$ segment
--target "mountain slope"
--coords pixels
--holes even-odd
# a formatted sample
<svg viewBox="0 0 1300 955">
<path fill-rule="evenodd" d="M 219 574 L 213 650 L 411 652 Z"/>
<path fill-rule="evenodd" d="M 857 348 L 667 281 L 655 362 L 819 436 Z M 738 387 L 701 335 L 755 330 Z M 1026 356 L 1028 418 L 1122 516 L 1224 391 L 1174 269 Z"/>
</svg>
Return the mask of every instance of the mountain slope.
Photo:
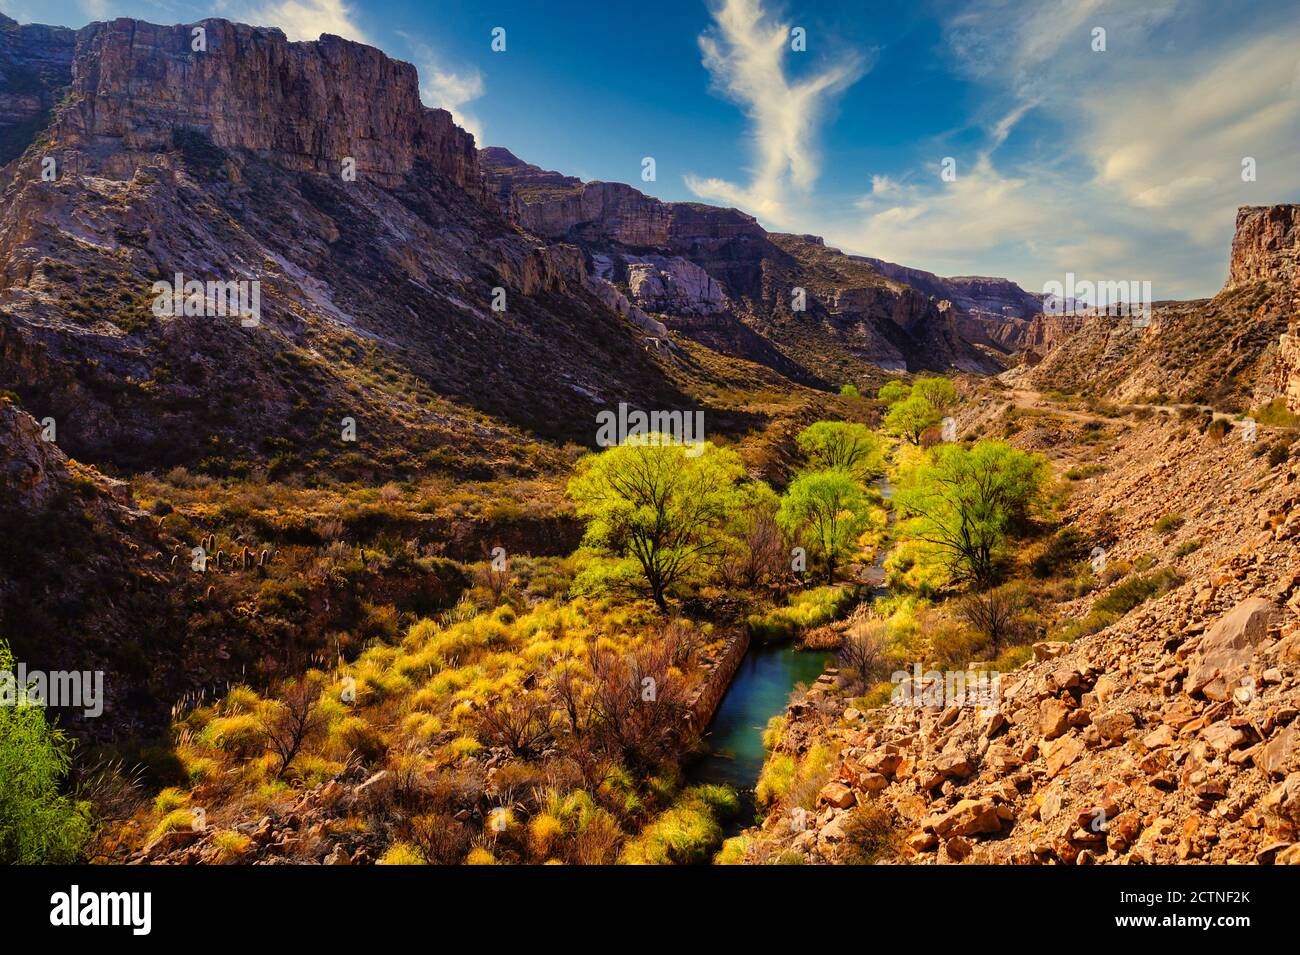
<svg viewBox="0 0 1300 955">
<path fill-rule="evenodd" d="M 1038 316 L 1025 337 L 1031 363 L 1013 377 L 1037 388 L 1082 391 L 1123 401 L 1156 396 L 1176 402 L 1212 405 L 1225 410 L 1245 410 L 1276 398 L 1286 390 L 1287 372 L 1280 369 L 1285 359 L 1287 324 L 1294 325 L 1298 301 L 1296 260 L 1300 253 L 1300 205 L 1277 205 L 1239 209 L 1227 284 L 1219 294 L 1208 300 L 1154 303 L 1150 324 L 1141 328 L 1128 318 L 1091 314 L 1076 316 Z"/>
<path fill-rule="evenodd" d="M 584 439 L 598 405 L 627 399 L 643 406 L 676 407 L 686 399 L 638 327 L 615 312 L 592 288 L 574 251 L 542 244 L 513 228 L 486 195 L 471 137 L 453 125 L 448 114 L 419 105 L 415 70 L 365 46 L 329 36 L 316 43 L 288 43 L 280 32 L 209 20 L 206 53 L 191 53 L 189 29 L 118 20 L 79 31 L 69 95 L 35 145 L 4 170 L 0 228 L 0 373 L 30 408 L 60 420 L 63 445 L 76 456 L 128 466 L 162 466 L 217 457 L 233 460 L 340 454 L 341 419 L 352 417 L 365 456 L 399 468 L 442 459 L 518 460 L 532 441 L 512 426 L 550 437 Z M 186 279 L 260 282 L 261 321 L 255 329 L 224 318 L 155 316 L 153 282 Z M 59 179 L 41 181 L 41 159 L 57 159 Z M 346 158 L 355 159 L 355 182 L 340 175 Z"/>
<path fill-rule="evenodd" d="M 503 210 L 530 232 L 552 242 L 572 242 L 584 250 L 596 271 L 669 328 L 727 354 L 761 362 L 797 380 L 819 385 L 881 381 L 881 369 L 894 371 L 957 368 L 980 373 L 999 370 L 999 360 L 969 343 L 960 333 L 956 313 L 911 286 L 882 274 L 867 260 L 827 248 L 819 237 L 767 233 L 753 218 L 737 210 L 692 203 L 664 203 L 622 183 L 583 182 L 527 164 L 498 146 L 481 151 L 483 163 Z"/>
</svg>

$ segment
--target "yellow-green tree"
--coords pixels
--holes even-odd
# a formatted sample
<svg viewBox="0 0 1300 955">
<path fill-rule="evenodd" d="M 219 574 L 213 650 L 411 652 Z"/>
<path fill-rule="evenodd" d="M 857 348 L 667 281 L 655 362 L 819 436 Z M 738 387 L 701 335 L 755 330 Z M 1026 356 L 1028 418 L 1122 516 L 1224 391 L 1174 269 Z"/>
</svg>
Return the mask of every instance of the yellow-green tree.
<svg viewBox="0 0 1300 955">
<path fill-rule="evenodd" d="M 814 469 L 843 469 L 862 482 L 881 475 L 883 469 L 883 453 L 879 439 L 865 424 L 834 421 L 820 421 L 803 430 L 796 438 L 797 445 L 807 458 Z"/>
<path fill-rule="evenodd" d="M 949 378 L 937 377 L 920 377 L 913 382 L 911 396 L 923 398 L 927 401 L 941 414 L 958 404 L 959 396 L 955 386 Z"/>
<path fill-rule="evenodd" d="M 879 400 L 891 404 L 909 397 L 912 392 L 903 380 L 891 380 L 880 387 L 877 393 Z"/>
<path fill-rule="evenodd" d="M 28 697 L 28 687 L 19 685 L 14 670 L 14 660 L 6 641 L 0 639 L 0 864 L 74 863 L 91 831 L 85 808 L 59 792 L 69 767 L 73 743 L 62 731 L 48 724 L 43 703 Z"/>
<path fill-rule="evenodd" d="M 807 542 L 815 558 L 825 565 L 828 583 L 833 583 L 836 568 L 852 555 L 857 538 L 867 527 L 869 520 L 869 500 L 858 483 L 849 472 L 839 469 L 828 469 L 803 473 L 793 481 L 782 499 L 776 520 L 791 537 Z"/>
<path fill-rule="evenodd" d="M 647 434 L 581 460 L 567 489 L 580 517 L 588 523 L 584 543 L 623 565 L 617 570 L 630 570 L 643 578 L 655 603 L 662 609 L 667 608 L 667 595 L 675 586 L 706 575 L 727 550 L 726 525 L 731 514 L 745 503 L 738 486 L 746 471 L 734 451 L 707 444 L 685 446 L 659 434 Z"/>
<path fill-rule="evenodd" d="M 941 422 L 942 416 L 927 399 L 914 395 L 892 405 L 884 421 L 884 428 L 889 433 L 897 435 L 919 446 L 922 433 Z"/>
<path fill-rule="evenodd" d="M 894 499 L 901 521 L 902 537 L 929 545 L 955 581 L 968 581 L 982 590 L 994 581 L 998 558 L 1009 536 L 1024 525 L 1040 500 L 1049 465 L 1041 456 L 1025 453 L 1003 442 L 983 441 L 970 447 L 948 444 L 934 447 L 920 464 L 902 473 Z"/>
</svg>

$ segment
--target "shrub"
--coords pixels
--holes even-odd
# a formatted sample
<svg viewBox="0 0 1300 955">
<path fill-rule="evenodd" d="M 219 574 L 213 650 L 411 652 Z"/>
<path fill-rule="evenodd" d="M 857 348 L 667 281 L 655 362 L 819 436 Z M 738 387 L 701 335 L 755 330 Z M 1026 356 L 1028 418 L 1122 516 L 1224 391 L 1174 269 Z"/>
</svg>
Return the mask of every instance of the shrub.
<svg viewBox="0 0 1300 955">
<path fill-rule="evenodd" d="M 189 795 L 174 787 L 167 787 L 160 791 L 153 802 L 155 811 L 164 816 L 179 808 L 185 806 L 189 801 Z"/>
<path fill-rule="evenodd" d="M 725 839 L 721 849 L 714 855 L 713 864 L 718 865 L 738 865 L 743 864 L 746 854 L 751 844 L 751 840 L 745 836 L 741 835 Z"/>
<path fill-rule="evenodd" d="M 211 720 L 200 735 L 200 739 L 205 743 L 241 758 L 247 759 L 261 754 L 263 747 L 262 721 L 252 713 L 240 713 L 230 716 L 217 717 Z"/>
<path fill-rule="evenodd" d="M 1252 411 L 1250 416 L 1259 424 L 1272 427 L 1291 428 L 1300 428 L 1300 415 L 1290 412 L 1283 398 L 1276 398 L 1267 404 Z"/>
<path fill-rule="evenodd" d="M 1104 473 L 1106 469 L 1104 465 L 1093 463 L 1074 467 L 1066 471 L 1064 476 L 1071 481 L 1077 481 Z"/>
<path fill-rule="evenodd" d="M 857 588 L 823 586 L 795 594 L 787 606 L 776 608 L 764 614 L 753 614 L 748 617 L 746 623 L 752 638 L 763 642 L 775 642 L 791 640 L 801 632 L 827 624 L 843 617 L 858 601 Z"/>
<path fill-rule="evenodd" d="M 157 823 L 150 836 L 150 841 L 156 840 L 171 832 L 189 830 L 193 828 L 195 823 L 194 813 L 190 809 L 184 808 L 178 808 L 169 812 Z"/>
<path fill-rule="evenodd" d="M 531 849 L 536 859 L 543 860 L 549 856 L 555 844 L 564 834 L 564 823 L 555 816 L 545 812 L 533 817 L 528 824 L 529 840 Z"/>
<path fill-rule="evenodd" d="M 844 836 L 839 861 L 851 865 L 869 865 L 893 853 L 900 844 L 902 834 L 894 824 L 889 812 L 875 804 L 868 804 L 852 809 L 843 827 Z"/>
<path fill-rule="evenodd" d="M 1073 528 L 1066 528 L 1059 531 L 1051 537 L 1041 553 L 1034 558 L 1031 565 L 1031 570 L 1035 577 L 1042 578 L 1052 577 L 1087 557 L 1089 552 L 1088 543 L 1080 532 Z"/>
<path fill-rule="evenodd" d="M 47 723 L 43 706 L 16 699 L 0 706 L 0 864 L 73 863 L 91 834 L 87 808 L 58 792 L 70 764 L 73 743 L 65 734 Z M 7 643 L 0 639 L 0 669 L 11 682 L 15 663 Z M 10 682 L 15 697 L 22 691 Z"/>
<path fill-rule="evenodd" d="M 1158 533 L 1164 535 L 1170 534 L 1182 527 L 1185 522 L 1184 518 L 1181 514 L 1175 513 L 1170 513 L 1162 516 L 1154 522 L 1153 529 Z"/>
<path fill-rule="evenodd" d="M 784 797 L 788 792 L 793 782 L 797 768 L 794 758 L 785 752 L 772 755 L 764 764 L 755 791 L 755 802 L 761 808 L 766 808 Z"/>
<path fill-rule="evenodd" d="M 218 851 L 215 860 L 218 864 L 228 864 L 243 856 L 253 842 L 249 836 L 232 830 L 225 830 L 218 833 L 213 837 L 212 841 Z"/>
<path fill-rule="evenodd" d="M 674 806 L 658 816 L 634 839 L 626 845 L 620 859 L 623 864 L 695 864 L 707 862 L 722 841 L 722 829 L 718 820 L 736 812 L 739 804 L 735 792 L 723 786 L 700 786 L 687 789 Z"/>
<path fill-rule="evenodd" d="M 1150 573 L 1130 577 L 1118 584 L 1095 601 L 1093 609 L 1105 613 L 1113 613 L 1121 616 L 1151 597 L 1169 590 L 1182 581 L 1172 569 L 1164 568 Z"/>
<path fill-rule="evenodd" d="M 331 735 L 338 745 L 357 756 L 363 763 L 370 764 L 377 762 L 383 758 L 388 748 L 388 743 L 381 732 L 362 717 L 352 716 L 343 720 L 332 728 Z"/>
<path fill-rule="evenodd" d="M 426 862 L 417 848 L 408 842 L 399 842 L 392 843 L 378 861 L 378 865 L 422 865 Z"/>
</svg>

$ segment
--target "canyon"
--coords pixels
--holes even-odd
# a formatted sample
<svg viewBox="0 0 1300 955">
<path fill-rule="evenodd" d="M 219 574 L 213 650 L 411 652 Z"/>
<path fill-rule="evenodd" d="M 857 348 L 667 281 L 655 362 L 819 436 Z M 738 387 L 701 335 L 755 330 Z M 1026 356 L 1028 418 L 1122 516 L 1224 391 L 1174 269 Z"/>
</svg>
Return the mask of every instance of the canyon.
<svg viewBox="0 0 1300 955">
<path fill-rule="evenodd" d="M 493 662 L 535 639 L 519 659 L 546 660 L 577 630 L 599 643 L 643 629 L 678 641 L 689 729 L 705 730 L 751 651 L 749 601 L 788 598 L 778 585 L 740 597 L 713 586 L 680 602 L 681 620 L 662 623 L 637 605 L 571 603 L 585 531 L 565 488 L 583 454 L 606 444 L 600 423 L 686 420 L 735 457 L 743 476 L 784 486 L 798 474 L 802 430 L 826 418 L 881 429 L 890 406 L 874 396 L 883 383 L 946 373 L 961 390 L 952 420 L 965 439 L 996 440 L 1051 458 L 1059 522 L 1122 561 L 1176 567 L 1178 583 L 1093 633 L 1032 643 L 1032 659 L 1002 675 L 1003 707 L 992 717 L 959 707 L 861 707 L 834 664 L 794 696 L 767 760 L 834 753 L 804 828 L 779 801 L 737 836 L 741 862 L 850 862 L 851 821 L 869 808 L 898 833 L 884 861 L 921 863 L 1300 862 L 1299 639 L 1300 501 L 1288 414 L 1300 414 L 1300 205 L 1241 207 L 1223 289 L 1208 300 L 1154 303 L 1149 324 L 1087 310 L 1062 316 L 1008 278 L 938 274 L 830 247 L 817 235 L 771 232 L 742 209 L 661 200 L 625 183 L 580 180 L 478 142 L 444 110 L 423 105 L 416 67 L 339 36 L 291 43 L 282 31 L 215 19 L 168 27 L 122 18 L 73 30 L 0 21 L 0 633 L 32 668 L 107 671 L 105 719 L 65 724 L 148 765 L 162 805 L 191 782 L 228 812 L 211 834 L 153 830 L 145 808 L 104 846 L 98 861 L 225 862 L 221 833 L 252 861 L 374 862 L 390 850 L 380 829 L 355 828 L 353 810 L 384 814 L 417 757 L 440 761 L 421 778 L 452 806 L 439 826 L 482 826 L 532 770 L 509 746 L 484 747 L 440 714 L 403 711 L 400 731 L 347 724 L 356 739 L 344 766 L 321 759 L 278 806 L 242 799 L 192 748 L 198 738 L 243 759 L 252 690 L 377 657 L 410 670 L 362 677 L 370 700 L 419 699 L 408 681 L 444 664 L 457 719 L 481 718 L 479 643 Z M 156 283 L 256 281 L 258 322 L 154 308 Z M 841 639 L 869 613 L 886 557 L 880 553 L 857 609 L 822 633 Z M 495 549 L 523 568 L 515 604 L 502 603 Z M 1066 621 L 1085 620 L 1110 582 L 1052 608 Z M 1237 439 L 1233 421 L 1272 408 L 1256 446 Z M 636 826 L 654 826 L 642 792 L 618 793 Z M 551 844 L 520 834 L 517 857 L 546 862 Z M 610 844 L 572 849 L 572 861 L 612 861 Z M 539 676 L 510 671 L 504 686 L 535 693 Z M 195 546 L 213 561 L 214 574 L 190 572 Z M 1100 834 L 1087 821 L 1098 806 L 1115 827 Z M 1154 527 L 1174 510 L 1182 522 L 1169 534 Z"/>
</svg>

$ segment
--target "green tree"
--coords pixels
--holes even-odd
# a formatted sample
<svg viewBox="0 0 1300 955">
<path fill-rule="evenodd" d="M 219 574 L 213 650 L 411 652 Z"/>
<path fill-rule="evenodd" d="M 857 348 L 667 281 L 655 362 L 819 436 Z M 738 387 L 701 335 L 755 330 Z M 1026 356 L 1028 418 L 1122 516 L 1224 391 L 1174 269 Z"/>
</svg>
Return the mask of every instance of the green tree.
<svg viewBox="0 0 1300 955">
<path fill-rule="evenodd" d="M 17 687 L 12 654 L 6 641 L 0 640 L 0 741 L 0 864 L 74 863 L 91 831 L 86 811 L 58 791 L 68 771 L 73 743 L 63 732 L 47 723 L 43 704 L 26 700 L 26 687 Z"/>
<path fill-rule="evenodd" d="M 921 436 L 927 429 L 940 423 L 942 416 L 927 399 L 917 396 L 912 396 L 899 401 L 892 405 L 884 421 L 884 427 L 887 432 L 904 438 L 914 444 L 919 445 Z"/>
<path fill-rule="evenodd" d="M 878 476 L 883 471 L 883 451 L 878 438 L 865 424 L 831 421 L 819 421 L 803 430 L 796 438 L 797 445 L 808 459 L 814 469 L 841 469 L 847 471 L 860 481 L 866 481 Z"/>
<path fill-rule="evenodd" d="M 934 447 L 923 461 L 901 475 L 894 501 L 901 519 L 903 537 L 922 542 L 936 553 L 954 581 L 969 581 L 981 590 L 993 582 L 998 558 L 1010 534 L 1022 528 L 1041 499 L 1048 466 L 1042 456 L 1027 454 L 1003 442 L 985 441 L 970 447 L 949 444 Z"/>
<path fill-rule="evenodd" d="M 843 384 L 840 389 L 840 395 L 844 397 L 850 397 L 857 398 L 862 396 L 858 388 L 852 384 Z"/>
<path fill-rule="evenodd" d="M 909 397 L 912 393 L 903 380 L 891 380 L 883 385 L 878 391 L 877 396 L 881 401 L 891 404 Z"/>
<path fill-rule="evenodd" d="M 629 565 L 643 577 L 657 606 L 666 610 L 669 589 L 709 570 L 728 548 L 726 525 L 734 510 L 743 503 L 737 484 L 746 472 L 736 452 L 706 443 L 688 447 L 654 433 L 581 459 L 567 489 L 580 517 L 588 523 L 584 543 Z"/>
<path fill-rule="evenodd" d="M 783 498 L 777 516 L 778 523 L 792 537 L 805 541 L 813 552 L 825 565 L 828 583 L 833 583 L 835 570 L 852 554 L 857 537 L 865 530 L 869 522 L 869 500 L 856 480 L 845 470 L 829 469 L 803 473 L 792 482 Z"/>
<path fill-rule="evenodd" d="M 958 404 L 959 396 L 954 384 L 950 379 L 943 377 L 928 377 L 916 379 L 912 387 L 911 396 L 924 398 L 941 414 Z"/>
</svg>

